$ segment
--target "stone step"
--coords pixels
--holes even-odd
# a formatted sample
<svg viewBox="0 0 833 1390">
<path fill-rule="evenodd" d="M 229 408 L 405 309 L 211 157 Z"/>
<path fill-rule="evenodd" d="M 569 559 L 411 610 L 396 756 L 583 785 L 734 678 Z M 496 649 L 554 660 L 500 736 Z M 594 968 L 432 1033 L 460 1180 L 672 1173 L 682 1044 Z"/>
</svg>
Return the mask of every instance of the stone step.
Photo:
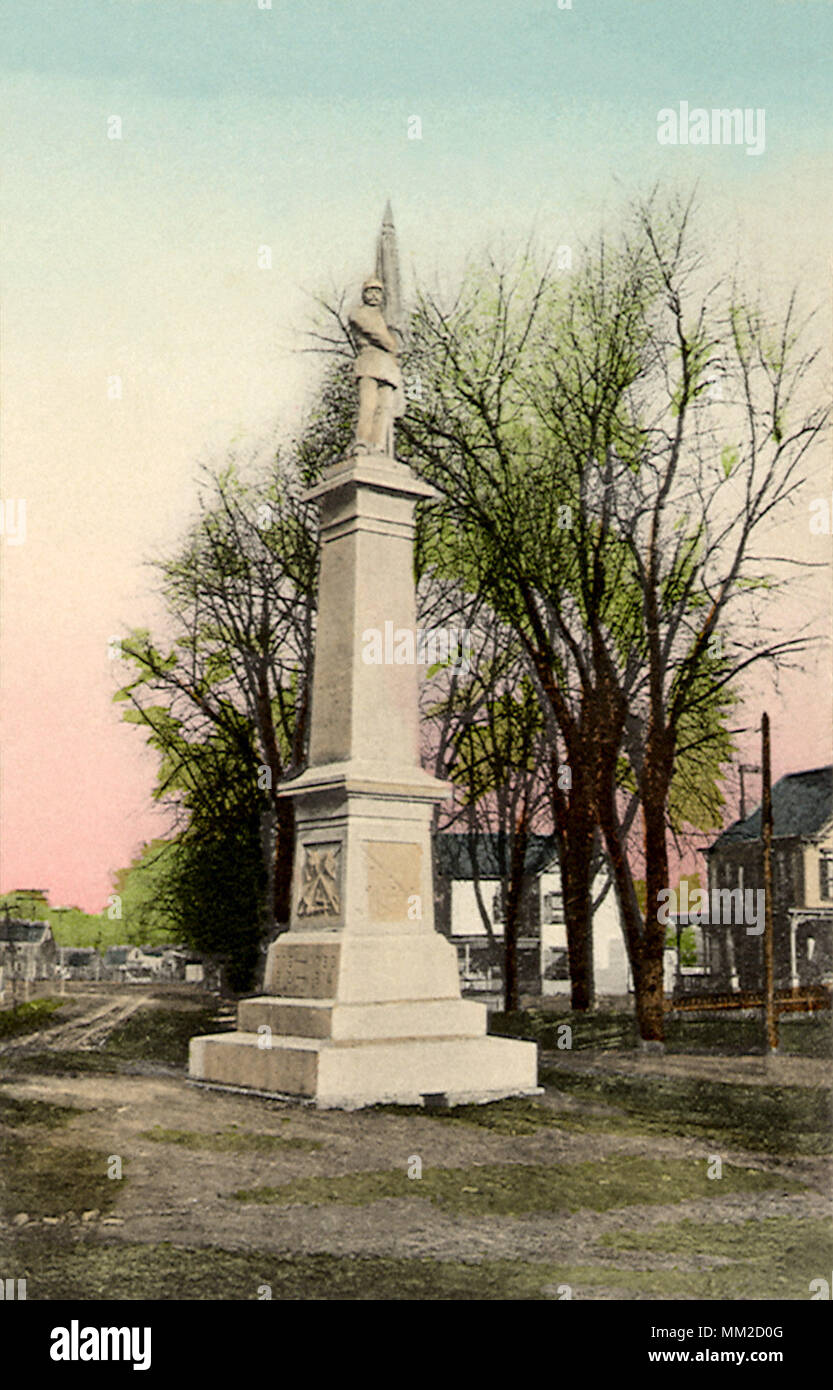
<svg viewBox="0 0 833 1390">
<path fill-rule="evenodd" d="M 238 1027 L 241 1032 L 257 1034 L 259 1028 L 269 1028 L 274 1035 L 339 1040 L 396 1039 L 426 1037 L 484 1037 L 487 1025 L 486 1005 L 457 998 L 350 1004 L 332 1000 L 314 1000 L 273 996 L 261 996 L 239 1002 L 238 1011 Z"/>
<path fill-rule="evenodd" d="M 497 1037 L 345 1041 L 286 1036 L 273 1038 L 270 1046 L 262 1046 L 262 1034 L 241 1032 L 192 1038 L 190 1046 L 190 1074 L 195 1081 L 313 1099 L 318 1107 L 352 1109 L 382 1103 L 421 1105 L 429 1094 L 434 1102 L 442 1095 L 449 1104 L 482 1102 L 512 1095 L 541 1093 L 537 1083 L 537 1046 L 531 1043 Z"/>
</svg>

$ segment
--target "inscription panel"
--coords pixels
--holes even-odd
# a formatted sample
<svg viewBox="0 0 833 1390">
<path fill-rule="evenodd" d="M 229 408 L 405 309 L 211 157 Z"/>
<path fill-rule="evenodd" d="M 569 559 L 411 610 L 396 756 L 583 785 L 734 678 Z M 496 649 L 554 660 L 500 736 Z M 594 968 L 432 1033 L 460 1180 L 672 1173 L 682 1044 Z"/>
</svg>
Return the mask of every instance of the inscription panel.
<svg viewBox="0 0 833 1390">
<path fill-rule="evenodd" d="M 420 895 L 422 875 L 422 846 L 418 844 L 380 841 L 367 841 L 364 845 L 366 863 L 367 907 L 369 920 L 373 922 L 390 921 L 404 922 L 408 920 L 409 899 Z"/>
<path fill-rule="evenodd" d="M 304 945 L 287 942 L 276 963 L 276 978 L 273 987 L 275 995 L 286 997 L 317 999 L 331 999 L 336 995 L 340 949 L 337 943 L 322 943 L 318 945 Z"/>
</svg>

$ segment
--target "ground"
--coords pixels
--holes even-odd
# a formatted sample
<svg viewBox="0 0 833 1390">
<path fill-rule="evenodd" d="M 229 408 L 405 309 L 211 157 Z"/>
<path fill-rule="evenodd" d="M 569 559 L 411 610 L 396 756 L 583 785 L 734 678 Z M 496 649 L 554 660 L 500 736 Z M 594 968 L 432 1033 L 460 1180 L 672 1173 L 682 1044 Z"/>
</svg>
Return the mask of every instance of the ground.
<svg viewBox="0 0 833 1390">
<path fill-rule="evenodd" d="M 810 1299 L 812 1279 L 828 1278 L 833 1262 L 830 1185 L 829 1017 L 784 1024 L 784 1057 L 728 1056 L 724 1036 L 688 1021 L 671 1046 L 697 1046 L 699 1055 L 637 1056 L 629 1045 L 629 1019 L 614 1014 L 574 1024 L 571 1049 L 557 1048 L 555 1028 L 530 1014 L 501 1025 L 541 1038 L 542 1096 L 435 1113 L 380 1107 L 348 1114 L 200 1088 L 187 1081 L 184 1062 L 189 1033 L 217 1029 L 216 1003 L 192 990 L 88 990 L 0 1013 L 2 1205 L 0 1276 L 27 1279 L 27 1298 L 306 1299 Z M 749 1020 L 726 1023 L 736 1042 Z"/>
</svg>

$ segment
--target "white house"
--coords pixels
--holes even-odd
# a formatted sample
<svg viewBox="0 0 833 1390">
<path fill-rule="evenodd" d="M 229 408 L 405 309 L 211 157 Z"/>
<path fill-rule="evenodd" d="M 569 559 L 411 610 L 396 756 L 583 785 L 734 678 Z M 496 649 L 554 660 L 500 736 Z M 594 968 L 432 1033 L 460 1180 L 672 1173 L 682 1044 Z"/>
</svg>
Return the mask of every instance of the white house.
<svg viewBox="0 0 833 1390">
<path fill-rule="evenodd" d="M 599 874 L 592 887 L 593 900 L 603 897 L 593 916 L 593 953 L 595 990 L 598 995 L 625 995 L 632 990 L 632 980 L 615 893 L 611 884 L 602 897 L 607 881 L 605 874 Z M 542 991 L 543 995 L 570 994 L 570 984 L 567 951 L 567 941 L 559 863 L 555 856 L 539 876 L 540 908 L 540 936 Z"/>
</svg>

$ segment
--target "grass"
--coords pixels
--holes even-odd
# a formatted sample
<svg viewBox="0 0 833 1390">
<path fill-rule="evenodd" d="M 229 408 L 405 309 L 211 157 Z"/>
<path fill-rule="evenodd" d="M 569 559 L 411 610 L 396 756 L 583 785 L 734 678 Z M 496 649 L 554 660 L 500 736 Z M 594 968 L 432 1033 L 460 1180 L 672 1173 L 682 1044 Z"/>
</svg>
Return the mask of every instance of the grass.
<svg viewBox="0 0 833 1390">
<path fill-rule="evenodd" d="M 382 1104 L 372 1107 L 375 1112 L 403 1117 L 408 1116 L 423 1119 L 427 1117 L 445 1122 L 471 1124 L 502 1135 L 519 1136 L 531 1134 L 544 1127 L 557 1127 L 561 1124 L 562 1114 L 532 1100 L 519 1097 L 481 1104 L 464 1104 L 443 1108 Z"/>
<path fill-rule="evenodd" d="M 290 1301 L 337 1300 L 543 1300 L 555 1295 L 547 1291 L 567 1281 L 564 1275 L 579 1273 L 547 1264 L 517 1260 L 470 1262 L 417 1258 L 315 1254 L 288 1257 L 269 1252 L 241 1252 L 212 1247 L 188 1250 L 165 1242 L 154 1244 L 87 1242 L 81 1250 L 58 1237 L 44 1243 L 21 1237 L 16 1242 L 13 1266 L 16 1278 L 26 1277 L 28 1299 L 115 1300 L 138 1299 L 252 1301 L 267 1298 Z M 590 1271 L 589 1277 L 599 1279 L 598 1271 Z"/>
<path fill-rule="evenodd" d="M 184 1069 L 187 1064 L 189 1039 L 196 1034 L 220 1031 L 214 1006 L 187 1010 L 165 1007 L 147 1007 L 138 1010 L 115 1028 L 102 1047 L 91 1051 L 57 1049 L 7 1058 L 9 1068 L 14 1074 L 52 1075 L 118 1074 L 126 1062 L 147 1062 Z M 45 1001 L 31 1001 L 36 1005 Z M 63 1001 L 50 1001 L 60 1005 Z"/>
<path fill-rule="evenodd" d="M 376 1111 L 400 1116 L 407 1115 L 424 1118 L 428 1115 L 433 1119 L 476 1126 L 504 1136 L 521 1137 L 549 1128 L 586 1132 L 645 1134 L 645 1124 L 608 1108 L 602 1113 L 586 1110 L 560 1108 L 519 1097 L 481 1104 L 459 1105 L 446 1108 L 428 1109 L 421 1107 L 382 1105 L 374 1107 Z"/>
<path fill-rule="evenodd" d="M 10 1073 L 0 1079 L 4 1082 L 12 1082 L 24 1075 L 53 1075 L 70 1076 L 108 1074 L 118 1074 L 121 1068 L 117 1059 L 105 1052 L 56 1050 L 14 1056 L 4 1060 Z"/>
<path fill-rule="evenodd" d="M 564 1025 L 571 1029 L 570 1039 L 572 1052 L 589 1048 L 608 1050 L 634 1049 L 637 1045 L 638 1035 L 634 1016 L 629 1013 L 598 1012 L 584 1015 L 568 1012 L 557 1014 L 531 1009 L 509 1013 L 493 1012 L 489 1019 L 489 1033 L 498 1035 L 521 1038 L 537 1042 L 543 1050 L 555 1050 L 564 1037 Z"/>
<path fill-rule="evenodd" d="M 716 1258 L 741 1259 L 775 1263 L 794 1248 L 806 1253 L 809 1264 L 821 1270 L 833 1267 L 833 1231 L 828 1221 L 814 1218 L 799 1220 L 793 1217 L 770 1217 L 728 1225 L 703 1224 L 686 1219 L 677 1223 L 663 1223 L 643 1229 L 608 1232 L 600 1237 L 599 1245 L 620 1251 L 661 1253 Z"/>
<path fill-rule="evenodd" d="M 712 1142 L 780 1155 L 804 1156 L 825 1154 L 833 1150 L 831 1131 L 831 1093 L 822 1087 L 746 1085 L 680 1077 L 640 1077 L 578 1073 L 551 1068 L 541 1070 L 539 1079 L 554 1090 L 582 1100 L 608 1105 L 631 1122 L 637 1122 L 644 1133 L 683 1134 Z M 580 1126 L 583 1118 L 569 1116 L 563 1122 Z M 610 1129 L 616 1128 L 616 1115 L 611 1117 Z"/>
<path fill-rule="evenodd" d="M 6 1127 L 15 1129 L 30 1125 L 42 1125 L 51 1129 L 61 1126 L 72 1116 L 83 1113 L 76 1107 L 29 1099 L 20 1099 L 0 1094 L 0 1135 Z"/>
<path fill-rule="evenodd" d="M 624 1012 L 596 1012 L 588 1014 L 554 1013 L 531 1009 L 510 1014 L 495 1013 L 490 1016 L 490 1033 L 536 1041 L 543 1050 L 558 1051 L 566 1023 L 571 1031 L 571 1050 L 634 1051 L 638 1043 L 638 1032 L 633 1014 Z M 698 1018 L 678 1014 L 665 1019 L 666 1051 L 672 1054 L 707 1055 L 763 1054 L 762 1023 L 760 1019 L 740 1017 L 736 1012 Z M 783 1016 L 779 1023 L 781 1052 L 785 1055 L 826 1058 L 833 1057 L 833 1016 L 827 1012 L 808 1016 Z"/>
<path fill-rule="evenodd" d="M 0 1010 L 0 1039 L 5 1039 L 41 1029 L 53 1022 L 52 1015 L 64 1005 L 66 1001 L 58 998 L 44 997 L 25 1002 L 8 1009 Z"/>
<path fill-rule="evenodd" d="M 232 1127 L 210 1133 L 169 1129 L 157 1126 L 153 1129 L 141 1133 L 140 1137 L 163 1143 L 178 1145 L 193 1149 L 203 1149 L 215 1152 L 264 1153 L 292 1150 L 317 1151 L 324 1147 L 323 1142 L 299 1136 L 280 1136 L 239 1130 Z"/>
<path fill-rule="evenodd" d="M 152 1061 L 183 1068 L 187 1064 L 189 1039 L 194 1035 L 219 1031 L 214 1007 L 188 1010 L 155 1007 L 140 1009 L 115 1028 L 108 1039 L 104 1049 L 109 1056 L 120 1059 Z"/>
<path fill-rule="evenodd" d="M 64 1228 L 53 1228 L 48 1241 L 24 1233 L 15 1241 L 12 1264 L 0 1245 L 0 1254 L 16 1278 L 26 1278 L 28 1299 L 115 1300 L 151 1299 L 255 1301 L 265 1299 L 292 1301 L 325 1300 L 422 1301 L 439 1300 L 484 1301 L 551 1300 L 562 1296 L 566 1285 L 574 1298 L 594 1299 L 604 1294 L 627 1298 L 736 1300 L 747 1299 L 810 1300 L 809 1282 L 822 1271 L 817 1248 L 805 1255 L 800 1244 L 790 1244 L 775 1260 L 746 1257 L 718 1269 L 702 1270 L 621 1268 L 605 1262 L 576 1264 L 522 1260 L 444 1261 L 432 1257 L 412 1258 L 319 1254 L 288 1256 L 265 1251 L 228 1251 L 218 1247 L 186 1248 L 167 1243 L 143 1244 L 95 1239 L 73 1247 Z"/>
<path fill-rule="evenodd" d="M 745 1086 L 679 1078 L 603 1076 L 550 1069 L 541 1073 L 548 1086 L 550 1105 L 523 1098 L 512 1098 L 480 1105 L 463 1105 L 429 1111 L 432 1119 L 477 1126 L 505 1136 L 521 1137 L 550 1127 L 575 1132 L 649 1136 L 653 1134 L 695 1136 L 712 1142 L 778 1154 L 803 1155 L 827 1153 L 832 1147 L 830 1133 L 831 1098 L 823 1088 Z M 379 1112 L 426 1117 L 423 1107 L 377 1106 Z M 579 1105 L 559 1106 L 559 1093 L 567 1093 Z"/>
<path fill-rule="evenodd" d="M 53 1131 L 81 1112 L 74 1107 L 54 1105 L 46 1102 L 0 1096 L 0 1163 L 4 1179 L 0 1187 L 0 1207 L 8 1218 L 25 1211 L 31 1217 L 54 1216 L 96 1208 L 103 1211 L 114 1203 L 118 1183 L 107 1178 L 107 1153 L 48 1141 L 44 1130 Z"/>
<path fill-rule="evenodd" d="M 708 1179 L 705 1160 L 662 1160 L 615 1155 L 605 1160 L 559 1165 L 511 1164 L 486 1164 L 468 1168 L 425 1168 L 420 1179 L 409 1179 L 404 1171 L 392 1170 L 355 1173 L 339 1177 L 304 1177 L 282 1185 L 239 1190 L 232 1194 L 237 1201 L 261 1204 L 364 1205 L 387 1198 L 421 1198 L 460 1215 L 518 1215 L 585 1210 L 601 1212 L 636 1204 L 665 1204 L 734 1193 L 799 1192 L 803 1185 L 777 1175 L 725 1164 L 720 1181 Z"/>
</svg>

